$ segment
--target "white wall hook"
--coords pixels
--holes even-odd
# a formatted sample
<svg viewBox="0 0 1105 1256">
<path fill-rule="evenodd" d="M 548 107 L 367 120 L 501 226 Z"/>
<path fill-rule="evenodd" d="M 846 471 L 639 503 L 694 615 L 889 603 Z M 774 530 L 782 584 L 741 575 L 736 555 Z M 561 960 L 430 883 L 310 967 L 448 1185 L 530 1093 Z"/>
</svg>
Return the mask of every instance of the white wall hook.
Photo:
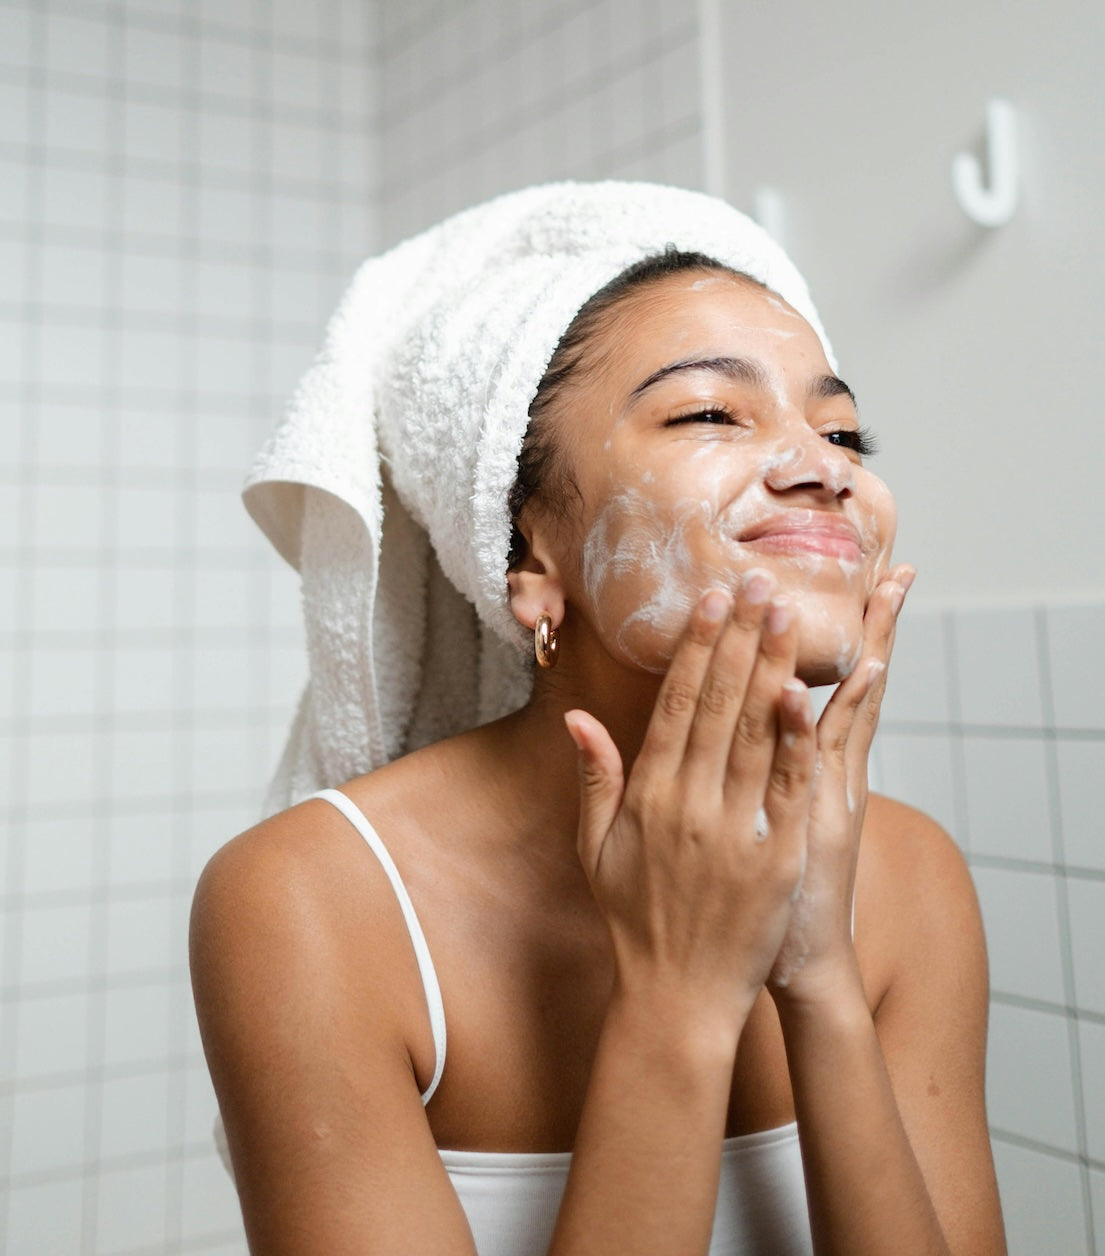
<svg viewBox="0 0 1105 1256">
<path fill-rule="evenodd" d="M 968 217 L 981 226 L 995 228 L 1008 222 L 1017 208 L 1019 196 L 1019 158 L 1015 109 L 1009 102 L 1000 98 L 992 98 L 986 105 L 986 162 L 989 174 L 988 185 L 977 157 L 963 151 L 955 156 L 952 167 L 952 183 L 959 204 Z"/>
</svg>

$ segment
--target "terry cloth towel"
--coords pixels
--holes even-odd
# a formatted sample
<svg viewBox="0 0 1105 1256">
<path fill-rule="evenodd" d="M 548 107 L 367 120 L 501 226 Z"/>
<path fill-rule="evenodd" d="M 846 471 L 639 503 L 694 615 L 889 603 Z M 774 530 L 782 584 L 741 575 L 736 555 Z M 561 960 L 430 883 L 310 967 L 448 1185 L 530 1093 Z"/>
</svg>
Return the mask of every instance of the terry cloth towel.
<svg viewBox="0 0 1105 1256">
<path fill-rule="evenodd" d="M 512 526 L 506 504 L 535 391 L 560 338 L 583 303 L 631 263 L 671 246 L 705 253 L 762 281 L 807 318 L 833 357 L 801 275 L 765 230 L 723 202 L 694 192 L 641 183 L 550 184 L 512 193 L 457 215 L 362 265 L 328 327 L 322 349 L 247 477 L 245 506 L 284 558 L 301 572 L 310 675 L 266 805 L 271 812 L 372 769 L 410 750 L 503 714 L 525 702 L 531 680 L 529 638 L 510 613 L 505 573 Z"/>
</svg>

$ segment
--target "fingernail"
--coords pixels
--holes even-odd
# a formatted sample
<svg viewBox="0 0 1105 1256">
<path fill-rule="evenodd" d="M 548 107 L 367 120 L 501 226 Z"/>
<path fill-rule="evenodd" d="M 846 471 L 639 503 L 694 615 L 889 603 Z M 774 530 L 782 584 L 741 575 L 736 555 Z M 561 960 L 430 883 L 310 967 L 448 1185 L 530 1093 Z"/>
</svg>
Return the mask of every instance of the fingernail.
<svg viewBox="0 0 1105 1256">
<path fill-rule="evenodd" d="M 719 622 L 725 619 L 731 605 L 729 595 L 720 590 L 715 589 L 707 592 L 700 603 L 700 609 L 702 618 L 710 622 Z"/>
<path fill-rule="evenodd" d="M 900 585 L 896 583 L 892 586 L 891 603 L 891 609 L 895 615 L 899 613 L 904 602 L 906 590 Z"/>
<path fill-rule="evenodd" d="M 767 620 L 769 632 L 777 636 L 785 632 L 791 621 L 791 610 L 787 602 L 777 601 L 772 601 L 768 613 Z"/>
<path fill-rule="evenodd" d="M 758 570 L 752 570 L 746 574 L 742 582 L 741 590 L 746 602 L 753 605 L 761 604 L 767 601 L 772 587 L 772 581 L 768 573 Z"/>
<path fill-rule="evenodd" d="M 897 578 L 897 582 L 901 585 L 904 591 L 908 592 L 912 585 L 916 577 L 916 570 L 908 566 Z"/>
</svg>

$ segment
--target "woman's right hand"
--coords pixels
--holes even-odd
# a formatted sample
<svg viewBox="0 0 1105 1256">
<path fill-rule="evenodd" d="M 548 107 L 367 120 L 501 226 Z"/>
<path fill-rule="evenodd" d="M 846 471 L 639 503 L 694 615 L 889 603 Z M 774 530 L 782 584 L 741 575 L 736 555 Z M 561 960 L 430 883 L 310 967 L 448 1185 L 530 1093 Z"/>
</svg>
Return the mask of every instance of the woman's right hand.
<svg viewBox="0 0 1105 1256">
<path fill-rule="evenodd" d="M 568 712 L 566 722 L 580 755 L 581 797 L 578 850 L 594 895 L 612 933 L 618 980 L 624 990 L 639 988 L 690 1010 L 717 1009 L 740 1029 L 777 956 L 802 878 L 816 749 L 815 730 L 808 690 L 794 675 L 798 634 L 789 605 L 773 595 L 774 582 L 766 572 L 752 571 L 745 578 L 735 601 L 719 589 L 707 592 L 696 606 L 661 686 L 641 749 L 626 780 L 618 750 L 604 726 L 582 710 Z"/>
</svg>

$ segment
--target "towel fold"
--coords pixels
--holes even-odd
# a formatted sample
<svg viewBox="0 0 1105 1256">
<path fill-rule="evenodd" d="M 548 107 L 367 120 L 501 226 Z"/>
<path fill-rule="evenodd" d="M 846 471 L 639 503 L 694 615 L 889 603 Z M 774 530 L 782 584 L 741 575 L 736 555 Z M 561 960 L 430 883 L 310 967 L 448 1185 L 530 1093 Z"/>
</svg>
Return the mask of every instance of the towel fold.
<svg viewBox="0 0 1105 1256">
<path fill-rule="evenodd" d="M 455 216 L 362 265 L 328 327 L 324 345 L 247 477 L 245 505 L 281 554 L 301 572 L 310 675 L 266 804 L 270 812 L 388 762 L 407 751 L 504 714 L 525 702 L 531 682 L 530 640 L 508 609 L 506 569 L 511 533 L 507 501 L 534 394 L 560 338 L 583 303 L 630 264 L 668 247 L 701 252 L 763 281 L 809 321 L 833 357 L 803 279 L 776 243 L 756 224 L 723 202 L 697 193 L 645 183 L 550 184 L 512 193 Z"/>
</svg>

